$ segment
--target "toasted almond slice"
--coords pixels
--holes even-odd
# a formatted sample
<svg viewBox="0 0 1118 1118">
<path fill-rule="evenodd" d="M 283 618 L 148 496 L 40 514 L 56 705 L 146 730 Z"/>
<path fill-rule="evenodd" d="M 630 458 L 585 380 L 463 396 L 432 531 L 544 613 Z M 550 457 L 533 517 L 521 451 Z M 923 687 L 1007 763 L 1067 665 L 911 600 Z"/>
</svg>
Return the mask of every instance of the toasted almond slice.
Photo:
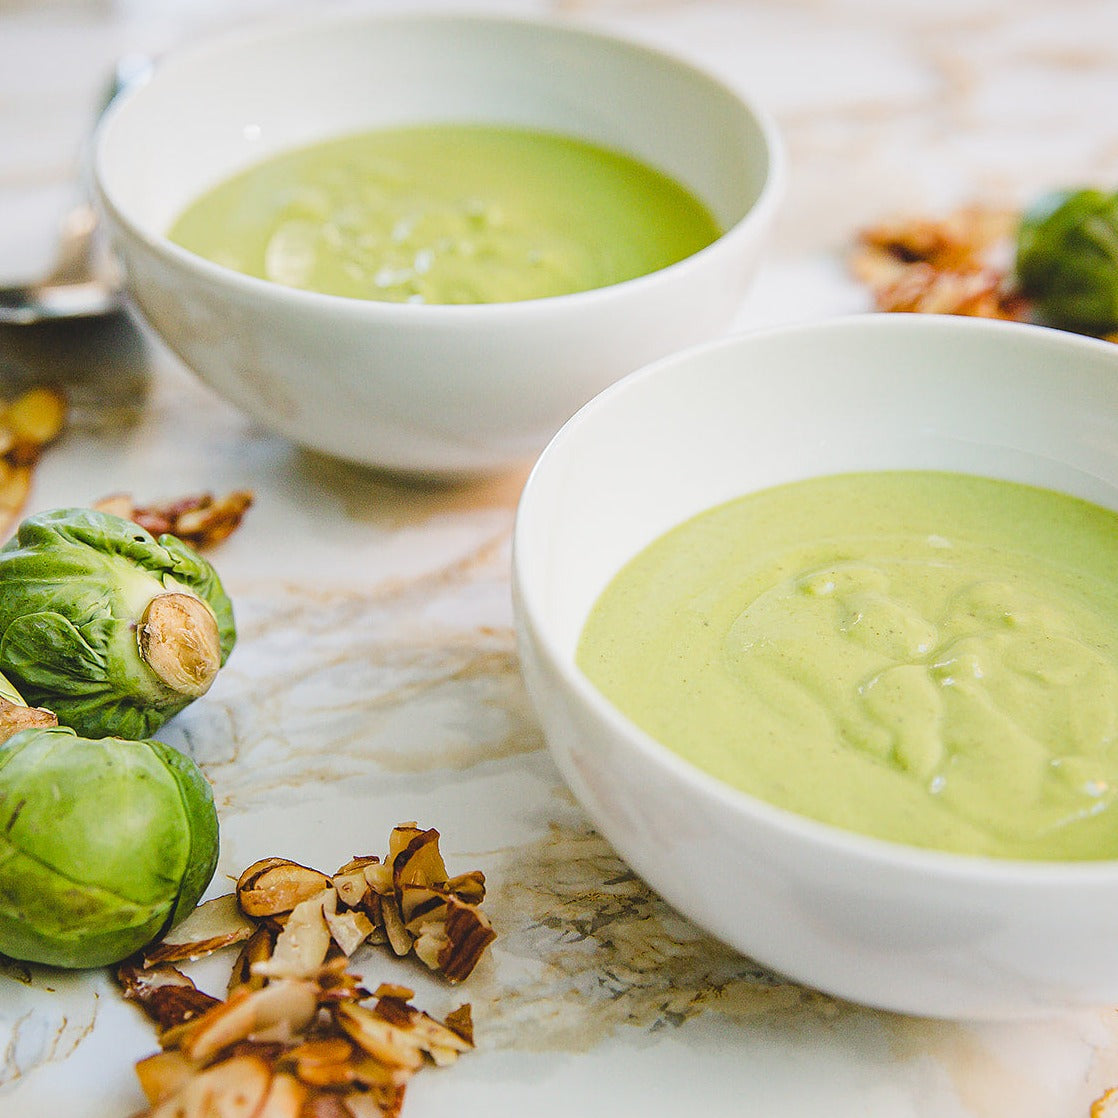
<svg viewBox="0 0 1118 1118">
<path fill-rule="evenodd" d="M 422 1065 L 422 1053 L 419 1043 L 409 1032 L 393 1024 L 366 1007 L 351 1003 L 342 1003 L 334 1007 L 335 1020 L 344 1032 L 363 1050 L 389 1067 L 415 1071 Z"/>
<path fill-rule="evenodd" d="M 266 977 L 252 973 L 254 966 L 271 958 L 278 933 L 270 924 L 261 924 L 249 939 L 245 941 L 232 967 L 227 988 L 227 994 L 240 986 L 256 990 L 265 984 Z"/>
<path fill-rule="evenodd" d="M 394 898 L 390 896 L 382 897 L 381 909 L 383 925 L 389 944 L 396 955 L 401 957 L 405 956 L 412 950 L 413 938 L 406 929 Z"/>
<path fill-rule="evenodd" d="M 412 989 L 395 983 L 380 983 L 371 996 L 380 999 L 394 999 L 407 1002 L 416 994 Z"/>
<path fill-rule="evenodd" d="M 196 1020 L 221 1002 L 197 988 L 191 979 L 168 964 L 144 969 L 127 962 L 118 967 L 117 978 L 125 999 L 136 1002 L 156 1025 L 162 1034 Z"/>
<path fill-rule="evenodd" d="M 446 978 L 453 982 L 463 981 L 473 971 L 488 946 L 496 937 L 496 933 L 487 917 L 478 907 L 463 903 L 450 896 L 447 904 L 445 930 L 448 942 L 440 952 L 438 959 L 439 967 Z"/>
<path fill-rule="evenodd" d="M 194 507 L 185 509 L 173 519 L 172 532 L 197 547 L 204 549 L 220 543 L 236 530 L 254 500 L 254 492 L 247 490 L 235 490 L 217 500 L 207 493 Z"/>
<path fill-rule="evenodd" d="M 210 1066 L 188 1079 L 179 1091 L 161 1101 L 152 1109 L 150 1118 L 256 1118 L 270 1090 L 273 1072 L 265 1060 L 256 1055 L 240 1055 Z"/>
<path fill-rule="evenodd" d="M 160 943 L 149 948 L 144 955 L 144 965 L 149 966 L 164 962 L 178 962 L 197 959 L 228 946 L 248 940 L 256 930 L 256 924 L 244 916 L 238 905 L 236 894 L 230 893 L 206 901 L 199 905 L 181 922 L 166 935 Z"/>
<path fill-rule="evenodd" d="M 354 908 L 360 905 L 368 890 L 369 886 L 362 869 L 354 869 L 349 871 L 336 873 L 331 880 L 340 900 L 349 907 Z"/>
<path fill-rule="evenodd" d="M 53 713 L 44 709 L 31 707 L 20 703 L 14 703 L 0 696 L 0 743 L 24 729 L 48 727 L 57 725 L 57 719 Z"/>
<path fill-rule="evenodd" d="M 326 913 L 326 922 L 333 940 L 346 957 L 352 955 L 376 930 L 373 924 L 362 911 L 345 911 L 338 913 Z"/>
<path fill-rule="evenodd" d="M 287 1051 L 286 1057 L 296 1061 L 314 1065 L 335 1064 L 351 1059 L 354 1054 L 353 1044 L 340 1035 L 310 1039 L 299 1044 Z"/>
<path fill-rule="evenodd" d="M 377 855 L 360 855 L 352 858 L 335 872 L 340 875 L 356 872 L 363 872 L 367 866 L 379 864 L 381 860 Z"/>
<path fill-rule="evenodd" d="M 370 888 L 379 895 L 384 896 L 393 891 L 392 867 L 390 863 L 370 863 L 364 867 L 365 878 Z"/>
<path fill-rule="evenodd" d="M 434 1048 L 447 1050 L 456 1054 L 468 1051 L 473 1043 L 426 1013 L 400 999 L 392 997 L 380 997 L 372 1012 L 403 1032 L 422 1050 L 430 1054 Z"/>
<path fill-rule="evenodd" d="M 474 1042 L 474 1034 L 471 1004 L 464 1003 L 445 1017 L 444 1025 L 456 1033 L 473 1048 Z"/>
<path fill-rule="evenodd" d="M 397 857 L 408 845 L 413 839 L 423 834 L 423 830 L 419 828 L 416 821 L 408 821 L 395 826 L 389 836 L 389 851 L 386 860 L 387 864 L 391 866 Z"/>
<path fill-rule="evenodd" d="M 293 1076 L 285 1072 L 278 1072 L 273 1076 L 267 1096 L 253 1118 L 300 1118 L 309 1094 L 306 1087 Z"/>
<path fill-rule="evenodd" d="M 135 1070 L 142 1091 L 150 1104 L 154 1104 L 172 1095 L 183 1087 L 187 1079 L 197 1071 L 197 1066 L 178 1050 L 157 1052 L 137 1062 Z"/>
<path fill-rule="evenodd" d="M 393 875 L 393 885 L 400 900 L 404 889 L 410 886 L 444 886 L 448 880 L 447 870 L 439 849 L 439 833 L 435 828 L 413 834 L 405 847 L 396 853 L 392 859 Z M 404 833 L 399 827 L 394 834 L 402 837 Z"/>
<path fill-rule="evenodd" d="M 312 978 L 325 961 L 331 943 L 331 934 L 325 918 L 324 905 L 328 900 L 332 907 L 336 902 L 336 895 L 331 886 L 295 905 L 276 941 L 270 958 L 253 965 L 251 973 L 269 978 Z"/>
<path fill-rule="evenodd" d="M 479 904 L 484 900 L 486 889 L 486 881 L 484 873 L 480 870 L 474 870 L 456 876 L 450 879 L 447 884 L 448 890 L 456 896 L 462 902 L 470 904 Z"/>
<path fill-rule="evenodd" d="M 272 916 L 291 911 L 301 902 L 320 893 L 332 884 L 327 875 L 284 858 L 267 858 L 255 862 L 242 873 L 237 883 L 236 893 L 242 909 L 249 916 Z"/>
<path fill-rule="evenodd" d="M 113 493 L 94 501 L 91 507 L 97 511 L 102 512 L 128 520 L 133 520 L 134 503 L 127 493 Z"/>
<path fill-rule="evenodd" d="M 371 996 L 355 975 L 348 972 L 346 968 L 348 961 L 344 956 L 334 956 L 326 962 L 315 977 L 319 987 L 319 1003 L 325 1006 L 340 1001 L 361 1001 Z"/>
<path fill-rule="evenodd" d="M 316 983 L 298 979 L 277 979 L 257 990 L 236 989 L 227 1000 L 215 1006 L 190 1026 L 177 1042 L 189 1058 L 202 1062 L 212 1059 L 220 1051 L 241 1040 L 277 1034 L 288 1037 L 301 1033 L 314 1017 L 318 1006 L 318 987 Z"/>
<path fill-rule="evenodd" d="M 12 465 L 3 459 L 3 466 L 0 470 L 0 515 L 6 524 L 18 514 L 26 502 L 30 490 L 32 471 L 28 465 Z"/>
<path fill-rule="evenodd" d="M 414 936 L 419 934 L 419 928 L 432 921 L 445 919 L 446 902 L 448 894 L 445 887 L 438 887 L 419 885 L 407 885 L 402 888 L 399 903 L 407 930 Z"/>
<path fill-rule="evenodd" d="M 300 1081 L 310 1086 L 324 1088 L 345 1086 L 355 1082 L 354 1062 L 357 1057 L 354 1045 L 340 1035 L 311 1039 L 285 1052 L 284 1058 L 295 1065 L 295 1074 Z"/>
<path fill-rule="evenodd" d="M 11 431 L 16 442 L 41 446 L 53 441 L 61 432 L 65 425 L 67 409 L 66 401 L 61 393 L 52 388 L 42 386 L 29 389 L 8 405 L 5 415 L 5 424 Z"/>
<path fill-rule="evenodd" d="M 398 1118 L 402 1109 L 405 1093 L 405 1084 L 371 1088 L 369 1092 L 362 1094 L 349 1094 L 346 1099 L 346 1113 L 344 1118 Z"/>
<path fill-rule="evenodd" d="M 440 960 L 449 943 L 446 933 L 445 920 L 430 921 L 420 926 L 415 932 L 416 937 L 412 947 L 416 955 L 430 970 L 439 970 L 441 966 Z"/>
</svg>

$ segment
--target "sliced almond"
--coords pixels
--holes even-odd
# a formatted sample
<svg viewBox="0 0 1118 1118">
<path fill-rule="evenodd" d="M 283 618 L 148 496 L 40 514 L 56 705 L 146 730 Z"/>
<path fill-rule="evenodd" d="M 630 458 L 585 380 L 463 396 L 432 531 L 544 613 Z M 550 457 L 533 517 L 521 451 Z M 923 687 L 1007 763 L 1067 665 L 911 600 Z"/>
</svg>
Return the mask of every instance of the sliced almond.
<svg viewBox="0 0 1118 1118">
<path fill-rule="evenodd" d="M 351 956 L 376 930 L 369 918 L 362 911 L 345 911 L 334 913 L 326 913 L 326 921 L 331 935 L 335 943 L 345 956 Z"/>
<path fill-rule="evenodd" d="M 141 1089 L 150 1104 L 156 1103 L 180 1090 L 189 1078 L 199 1069 L 179 1050 L 157 1052 L 139 1061 L 135 1068 Z"/>
<path fill-rule="evenodd" d="M 217 1053 L 241 1040 L 270 1035 L 273 1029 L 288 1037 L 299 1034 L 312 1020 L 318 1008 L 318 986 L 312 982 L 296 979 L 276 979 L 258 990 L 247 991 L 242 988 L 234 991 L 226 1002 L 219 1003 L 186 1029 L 177 1043 L 189 1058 L 202 1062 L 212 1059 Z"/>
<path fill-rule="evenodd" d="M 465 1003 L 447 1015 L 444 1022 L 447 1027 L 456 1033 L 473 1048 L 474 1042 L 474 1033 L 472 1015 L 472 1009 L 469 1003 Z"/>
<path fill-rule="evenodd" d="M 364 876 L 369 887 L 376 893 L 382 896 L 393 891 L 393 876 L 391 863 L 382 863 L 378 862 L 368 864 L 364 868 Z"/>
<path fill-rule="evenodd" d="M 381 899 L 381 911 L 384 929 L 389 944 L 395 954 L 401 957 L 405 956 L 411 951 L 414 940 L 405 926 L 394 897 L 388 896 Z"/>
<path fill-rule="evenodd" d="M 438 959 L 439 967 L 446 978 L 453 982 L 463 981 L 473 971 L 487 947 L 496 937 L 496 933 L 488 919 L 477 906 L 465 904 L 451 896 L 447 904 L 445 930 L 448 942 L 440 952 Z"/>
<path fill-rule="evenodd" d="M 410 886 L 444 886 L 448 880 L 447 870 L 439 849 L 439 831 L 431 829 L 413 835 L 405 847 L 392 858 L 393 884 L 399 898 L 403 890 Z"/>
<path fill-rule="evenodd" d="M 472 1048 L 472 1043 L 434 1018 L 399 998 L 385 996 L 378 999 L 373 1013 L 402 1031 L 423 1051 L 433 1055 L 435 1049 L 457 1055 Z"/>
<path fill-rule="evenodd" d="M 50 727 L 58 724 L 54 714 L 44 709 L 30 707 L 23 704 L 15 703 L 0 697 L 0 744 L 23 729 Z"/>
<path fill-rule="evenodd" d="M 344 1002 L 334 1008 L 335 1019 L 343 1031 L 363 1050 L 390 1068 L 398 1068 L 413 1071 L 421 1067 L 423 1054 L 419 1042 L 408 1030 L 400 1028 L 364 1006 Z"/>
<path fill-rule="evenodd" d="M 413 950 L 417 957 L 431 970 L 439 970 L 441 966 L 441 959 L 449 944 L 445 929 L 445 920 L 436 920 L 422 925 L 416 930 Z"/>
<path fill-rule="evenodd" d="M 0 514 L 4 519 L 4 524 L 8 523 L 21 511 L 25 504 L 30 491 L 32 471 L 28 465 L 12 465 L 4 458 L 0 467 Z"/>
<path fill-rule="evenodd" d="M 397 1118 L 401 1112 L 405 1093 L 405 1084 L 372 1087 L 368 1094 L 349 1095 L 346 1100 L 346 1113 L 344 1118 Z"/>
<path fill-rule="evenodd" d="M 159 1102 L 150 1112 L 151 1118 L 256 1118 L 271 1088 L 272 1071 L 267 1062 L 258 1056 L 244 1055 L 234 1057 L 206 1068 L 187 1080 L 179 1091 Z"/>
<path fill-rule="evenodd" d="M 306 1087 L 293 1076 L 284 1072 L 278 1072 L 273 1077 L 267 1095 L 253 1118 L 301 1118 L 309 1094 Z"/>
<path fill-rule="evenodd" d="M 202 493 L 155 504 L 138 505 L 128 493 L 114 493 L 100 499 L 93 505 L 97 509 L 133 521 L 156 537 L 168 532 L 194 547 L 203 550 L 223 541 L 237 529 L 254 499 L 254 494 L 248 490 L 236 490 L 218 499 L 210 493 Z"/>
<path fill-rule="evenodd" d="M 232 967 L 227 992 L 242 986 L 251 989 L 258 989 L 267 982 L 265 976 L 252 973 L 254 966 L 271 958 L 278 932 L 267 924 L 261 924 L 249 939 L 245 941 Z"/>
<path fill-rule="evenodd" d="M 337 872 L 331 880 L 340 900 L 351 908 L 355 908 L 360 905 L 369 889 L 363 870 L 359 868 L 344 872 Z"/>
<path fill-rule="evenodd" d="M 389 848 L 388 855 L 385 860 L 388 865 L 392 865 L 399 854 L 403 852 L 413 839 L 422 836 L 424 832 L 415 821 L 409 821 L 395 826 L 389 836 Z"/>
<path fill-rule="evenodd" d="M 270 979 L 279 978 L 312 978 L 324 962 L 331 943 L 331 935 L 324 913 L 324 902 L 329 898 L 332 905 L 336 895 L 331 887 L 297 904 L 290 914 L 276 941 L 270 958 L 253 965 L 252 972 Z"/>
<path fill-rule="evenodd" d="M 256 924 L 242 914 L 235 894 L 230 893 L 211 899 L 199 905 L 182 921 L 169 932 L 160 943 L 150 947 L 144 954 L 144 966 L 150 966 L 164 962 L 178 962 L 198 959 L 226 947 L 248 940 L 256 930 Z"/>
<path fill-rule="evenodd" d="M 352 1084 L 356 1078 L 354 1066 L 356 1051 L 353 1045 L 342 1036 L 330 1036 L 310 1040 L 296 1046 L 285 1053 L 285 1059 L 294 1064 L 295 1074 L 303 1083 L 316 1087 L 338 1087 Z"/>
<path fill-rule="evenodd" d="M 59 391 L 48 387 L 34 387 L 25 392 L 9 404 L 5 412 L 5 424 L 12 433 L 16 442 L 40 447 L 53 441 L 64 429 L 67 412 L 66 400 Z"/>
<path fill-rule="evenodd" d="M 246 915 L 256 917 L 271 916 L 292 911 L 299 903 L 321 893 L 332 884 L 328 875 L 283 858 L 267 858 L 255 862 L 242 873 L 237 883 L 236 892 L 241 908 Z"/>
<path fill-rule="evenodd" d="M 447 883 L 448 891 L 454 894 L 461 901 L 471 904 L 479 904 L 484 900 L 486 891 L 486 881 L 484 873 L 480 870 L 475 870 L 452 877 Z"/>
<path fill-rule="evenodd" d="M 188 976 L 168 965 L 141 968 L 127 962 L 118 968 L 117 977 L 125 999 L 137 1003 L 162 1034 L 196 1020 L 221 1003 L 215 998 L 199 990 Z"/>
</svg>

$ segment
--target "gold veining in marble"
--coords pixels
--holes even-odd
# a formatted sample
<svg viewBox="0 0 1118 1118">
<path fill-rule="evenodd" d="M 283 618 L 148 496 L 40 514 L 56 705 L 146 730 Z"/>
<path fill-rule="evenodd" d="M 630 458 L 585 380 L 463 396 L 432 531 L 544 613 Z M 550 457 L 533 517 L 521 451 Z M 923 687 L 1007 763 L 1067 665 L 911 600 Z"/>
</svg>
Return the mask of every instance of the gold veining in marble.
<svg viewBox="0 0 1118 1118">
<path fill-rule="evenodd" d="M 585 824 L 577 812 L 569 812 L 563 822 L 553 820 L 541 840 L 503 853 L 485 906 L 500 933 L 493 956 L 500 961 L 469 986 L 481 1044 L 498 1048 L 586 1051 L 625 1025 L 652 1032 L 679 1026 L 708 1011 L 739 1023 L 777 1014 L 804 1014 L 831 1020 L 847 1010 L 841 1002 L 785 980 L 705 934 L 671 908 L 630 870 L 604 839 Z"/>
</svg>

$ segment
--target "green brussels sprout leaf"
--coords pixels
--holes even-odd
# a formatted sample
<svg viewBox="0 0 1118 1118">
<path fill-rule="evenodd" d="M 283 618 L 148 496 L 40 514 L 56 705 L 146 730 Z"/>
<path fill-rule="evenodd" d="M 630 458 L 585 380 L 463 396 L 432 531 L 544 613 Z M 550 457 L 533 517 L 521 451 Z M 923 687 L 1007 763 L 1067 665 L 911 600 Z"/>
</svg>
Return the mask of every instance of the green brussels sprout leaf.
<svg viewBox="0 0 1118 1118">
<path fill-rule="evenodd" d="M 1040 317 L 1051 325 L 1083 333 L 1101 335 L 1118 330 L 1118 194 L 1088 189 L 1052 193 L 1039 200 L 1024 214 L 1017 233 L 1016 258 L 1017 281 L 1023 293 L 1034 301 Z"/>
<path fill-rule="evenodd" d="M 0 747 L 0 952 L 16 959 L 64 967 L 94 967 L 118 962 L 151 942 L 192 911 L 213 876 L 218 852 L 218 822 L 209 783 L 189 758 L 162 743 L 111 738 L 84 740 L 67 727 L 22 730 Z"/>
</svg>

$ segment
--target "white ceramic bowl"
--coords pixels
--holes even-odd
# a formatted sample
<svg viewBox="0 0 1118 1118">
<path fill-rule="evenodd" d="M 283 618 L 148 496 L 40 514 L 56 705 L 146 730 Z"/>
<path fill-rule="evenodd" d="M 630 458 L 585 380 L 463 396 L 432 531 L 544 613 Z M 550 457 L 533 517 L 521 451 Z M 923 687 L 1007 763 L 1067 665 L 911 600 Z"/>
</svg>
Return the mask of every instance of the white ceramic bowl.
<svg viewBox="0 0 1118 1118">
<path fill-rule="evenodd" d="M 498 470 L 534 456 L 575 409 L 616 378 L 669 351 L 716 335 L 728 327 L 757 264 L 782 180 L 780 145 L 768 118 L 723 84 L 687 63 L 646 47 L 559 21 L 439 14 L 377 15 L 333 12 L 257 27 L 165 59 L 149 82 L 113 107 L 100 128 L 94 167 L 99 196 L 135 302 L 175 352 L 218 392 L 273 429 L 310 448 L 378 467 L 450 475 Z M 270 154 L 336 135 L 401 123 L 459 120 L 510 124 L 569 132 L 631 153 L 681 181 L 705 201 L 726 232 L 714 244 L 674 266 L 609 288 L 522 303 L 469 306 L 422 306 L 380 303 L 313 294 L 236 274 L 171 244 L 164 233 L 186 205 L 209 187 Z"/>
<path fill-rule="evenodd" d="M 606 390 L 572 419 L 541 455 L 523 493 L 514 537 L 514 595 L 524 675 L 558 765 L 596 826 L 634 868 L 671 903 L 719 938 L 787 976 L 851 1000 L 908 1013 L 952 1017 L 1033 1017 L 1069 1007 L 1118 1004 L 1118 862 L 1037 863 L 966 857 L 912 848 L 841 831 L 765 804 L 700 772 L 637 729 L 593 687 L 574 665 L 576 643 L 591 604 L 620 566 L 654 538 L 691 515 L 746 492 L 813 475 L 879 468 L 938 468 L 982 474 L 1048 486 L 1118 509 L 1118 346 L 1036 327 L 962 318 L 866 315 L 733 337 L 662 360 Z"/>
</svg>

